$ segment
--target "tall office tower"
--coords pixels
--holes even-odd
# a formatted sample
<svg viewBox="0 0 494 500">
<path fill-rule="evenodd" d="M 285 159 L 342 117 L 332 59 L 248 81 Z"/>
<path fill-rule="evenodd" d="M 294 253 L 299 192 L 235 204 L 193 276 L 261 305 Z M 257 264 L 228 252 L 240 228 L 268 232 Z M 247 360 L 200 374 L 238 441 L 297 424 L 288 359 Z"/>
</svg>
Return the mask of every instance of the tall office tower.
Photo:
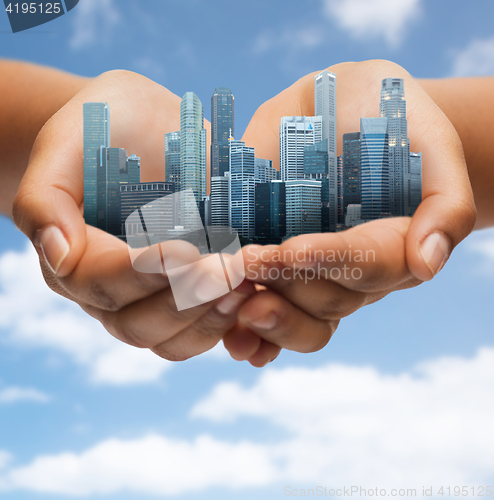
<svg viewBox="0 0 494 500">
<path fill-rule="evenodd" d="M 97 167 L 97 227 L 113 235 L 118 236 L 121 230 L 120 221 L 121 204 L 120 203 L 120 184 L 128 179 L 127 158 L 127 151 L 120 148 L 110 148 L 100 147 L 99 151 Z"/>
<path fill-rule="evenodd" d="M 229 189 L 230 193 L 229 214 L 230 226 L 238 232 L 238 234 L 246 238 L 253 238 L 255 230 L 255 182 L 254 175 L 255 153 L 254 148 L 246 147 L 244 142 L 236 140 L 229 140 L 230 169 L 230 185 Z"/>
<path fill-rule="evenodd" d="M 135 155 L 132 155 L 126 158 L 126 163 L 124 169 L 120 171 L 120 183 L 140 183 L 141 181 L 140 158 Z"/>
<path fill-rule="evenodd" d="M 230 174 L 227 170 L 224 175 L 211 177 L 211 192 L 210 196 L 211 202 L 211 226 L 229 226 L 229 180 Z"/>
<path fill-rule="evenodd" d="M 321 184 L 321 232 L 329 232 L 329 190 L 328 167 L 328 141 L 321 141 L 313 145 L 306 146 L 304 149 L 304 179 L 320 180 Z"/>
<path fill-rule="evenodd" d="M 279 138 L 280 144 L 280 164 L 281 180 L 286 181 L 291 180 L 302 179 L 304 175 L 304 147 L 314 144 L 322 140 L 322 119 L 320 116 L 310 117 L 294 117 L 282 117 L 281 122 Z"/>
<path fill-rule="evenodd" d="M 343 159 L 342 155 L 337 157 L 337 171 L 338 175 L 337 179 L 338 195 L 338 211 L 337 230 L 341 230 L 344 225 L 344 212 L 343 189 Z"/>
<path fill-rule="evenodd" d="M 367 220 L 377 219 L 389 213 L 388 148 L 388 118 L 361 118 L 360 131 L 361 157 L 362 215 L 362 219 Z"/>
<path fill-rule="evenodd" d="M 86 223 L 93 226 L 97 227 L 97 169 L 99 153 L 101 147 L 110 147 L 110 111 L 108 103 L 85 103 L 83 106 L 83 119 L 84 123 L 83 127 L 84 139 L 83 151 L 84 177 L 84 217 Z"/>
<path fill-rule="evenodd" d="M 279 244 L 286 235 L 286 195 L 285 182 L 278 180 L 274 180 L 264 183 L 256 183 L 255 192 L 255 235 L 259 242 L 267 244 Z"/>
<path fill-rule="evenodd" d="M 349 204 L 361 204 L 362 200 L 361 171 L 361 153 L 360 132 L 355 133 L 348 133 L 343 135 L 343 207 L 345 216 Z"/>
<path fill-rule="evenodd" d="M 408 215 L 410 208 L 410 204 L 408 188 L 408 178 L 410 170 L 410 148 L 407 133 L 406 104 L 404 90 L 404 79 L 388 78 L 382 80 L 380 110 L 380 116 L 388 119 L 389 153 L 389 172 L 390 198 L 391 204 L 389 208 L 391 215 L 396 216 Z"/>
<path fill-rule="evenodd" d="M 146 228 L 147 232 L 163 241 L 167 239 L 168 231 L 175 228 L 178 208 L 170 204 L 160 203 L 152 204 L 157 200 L 163 197 L 175 193 L 175 186 L 173 183 L 161 182 L 151 182 L 147 183 L 135 183 L 123 184 L 120 186 L 121 204 L 121 235 L 132 235 L 143 230 L 139 224 L 126 226 L 127 218 L 135 211 L 145 206 L 145 219 L 147 224 Z"/>
<path fill-rule="evenodd" d="M 321 233 L 321 181 L 302 179 L 301 180 L 286 181 L 286 236 L 288 237 L 311 233 Z"/>
<path fill-rule="evenodd" d="M 171 182 L 175 183 L 176 191 L 180 191 L 180 160 L 181 156 L 180 135 L 180 131 L 176 132 L 172 132 L 165 134 L 165 176 L 166 182 Z"/>
<path fill-rule="evenodd" d="M 329 191 L 329 231 L 335 232 L 338 221 L 338 196 L 337 149 L 337 108 L 336 104 L 337 90 L 337 79 L 335 74 L 328 71 L 324 71 L 315 76 L 315 115 L 322 117 L 322 135 L 321 140 L 327 140 L 328 144 L 328 169 Z"/>
<path fill-rule="evenodd" d="M 255 158 L 255 174 L 254 172 L 256 182 L 262 183 L 277 179 L 278 172 L 273 166 L 272 160 L 263 159 Z"/>
<path fill-rule="evenodd" d="M 187 92 L 182 99 L 180 111 L 181 115 L 180 154 L 180 190 L 183 191 L 188 189 L 192 190 L 196 199 L 198 210 L 200 202 L 206 195 L 206 131 L 204 128 L 204 116 L 203 107 L 198 97 L 192 92 Z M 187 198 L 183 197 L 183 203 L 181 207 L 181 225 L 188 229 L 199 229 L 195 208 L 186 203 Z"/>
<path fill-rule="evenodd" d="M 234 96 L 229 88 L 221 87 L 217 87 L 211 99 L 211 177 L 223 175 L 229 168 L 229 149 L 228 140 L 230 136 L 234 137 L 235 130 L 234 127 Z"/>
<path fill-rule="evenodd" d="M 422 153 L 416 153 L 410 152 L 410 180 L 409 184 L 410 200 L 410 209 L 408 215 L 413 216 L 415 212 L 422 200 Z"/>
</svg>

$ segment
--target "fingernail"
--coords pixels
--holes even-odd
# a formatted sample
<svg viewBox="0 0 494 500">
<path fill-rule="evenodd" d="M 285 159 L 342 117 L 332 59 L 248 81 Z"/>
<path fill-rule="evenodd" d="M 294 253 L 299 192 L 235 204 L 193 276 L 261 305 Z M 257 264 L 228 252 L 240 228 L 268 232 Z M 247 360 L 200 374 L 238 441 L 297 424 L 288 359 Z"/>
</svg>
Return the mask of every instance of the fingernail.
<svg viewBox="0 0 494 500">
<path fill-rule="evenodd" d="M 70 247 L 61 230 L 55 226 L 51 226 L 40 231 L 36 237 L 34 243 L 40 250 L 46 263 L 54 274 L 58 275 L 60 268 L 70 251 Z"/>
<path fill-rule="evenodd" d="M 442 234 L 438 233 L 435 233 L 428 235 L 422 244 L 421 249 L 422 257 L 434 276 L 443 268 L 450 254 L 450 244 L 447 238 Z"/>
<path fill-rule="evenodd" d="M 246 295 L 241 294 L 234 292 L 232 292 L 227 295 L 216 305 L 216 309 L 223 315 L 230 315 L 234 313 L 240 306 L 244 302 L 247 297 Z"/>
<path fill-rule="evenodd" d="M 254 329 L 262 330 L 266 331 L 274 329 L 278 321 L 278 316 L 275 312 L 271 312 L 266 315 L 262 317 L 248 322 L 250 326 L 256 328 Z"/>
</svg>

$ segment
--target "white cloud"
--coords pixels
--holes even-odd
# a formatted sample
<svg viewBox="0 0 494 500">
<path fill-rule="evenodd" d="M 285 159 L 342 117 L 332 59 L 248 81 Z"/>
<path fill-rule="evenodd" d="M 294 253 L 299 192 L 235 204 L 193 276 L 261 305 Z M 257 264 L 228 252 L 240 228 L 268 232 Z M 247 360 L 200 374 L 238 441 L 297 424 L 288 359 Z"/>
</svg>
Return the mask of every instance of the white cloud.
<svg viewBox="0 0 494 500">
<path fill-rule="evenodd" d="M 452 76 L 471 76 L 494 75 L 494 37 L 484 39 L 475 39 L 463 50 L 456 54 L 453 66 Z"/>
<path fill-rule="evenodd" d="M 396 46 L 400 44 L 408 31 L 410 23 L 414 21 L 421 13 L 421 0 L 379 0 L 323 0 L 325 13 L 330 18 L 336 20 L 339 26 L 350 33 L 350 35 L 358 39 L 383 38 L 391 46 Z"/>
<path fill-rule="evenodd" d="M 94 44 L 99 39 L 111 40 L 115 27 L 119 24 L 121 17 L 114 0 L 83 0 L 78 5 L 70 14 L 74 16 L 73 23 L 74 30 L 70 42 L 70 46 L 74 49 L 81 49 Z"/>
<path fill-rule="evenodd" d="M 154 434 L 131 440 L 108 439 L 80 453 L 64 453 L 40 456 L 26 465 L 14 466 L 6 464 L 0 474 L 0 491 L 28 491 L 75 496 L 86 496 L 126 492 L 167 496 L 201 492 L 209 488 L 235 490 L 253 487 L 300 487 L 304 485 L 339 487 L 356 484 L 369 488 L 416 488 L 420 492 L 423 485 L 474 485 L 491 484 L 493 479 L 494 441 L 492 419 L 494 409 L 494 348 L 482 348 L 474 358 L 446 357 L 419 364 L 411 370 L 394 375 L 383 373 L 372 367 L 356 367 L 340 364 L 329 364 L 322 367 L 273 369 L 265 370 L 252 387 L 247 388 L 236 382 L 223 382 L 192 409 L 191 416 L 217 422 L 219 430 L 224 430 L 228 422 L 235 422 L 241 435 L 246 418 L 257 419 L 263 436 L 266 429 L 274 428 L 273 438 L 257 443 L 239 439 L 231 443 L 206 434 L 190 439 L 178 439 Z"/>
<path fill-rule="evenodd" d="M 27 401 L 32 402 L 44 403 L 49 401 L 49 396 L 44 393 L 34 389 L 29 388 L 13 387 L 6 387 L 4 388 L 0 388 L 0 404 L 8 404 Z"/>
<path fill-rule="evenodd" d="M 412 371 L 389 376 L 371 367 L 355 367 L 333 364 L 314 369 L 302 368 L 271 369 L 264 372 L 252 388 L 246 388 L 235 382 L 222 383 L 192 410 L 192 416 L 206 418 L 223 424 L 247 416 L 265 420 L 286 431 L 291 438 L 276 445 L 277 455 L 285 457 L 286 463 L 283 473 L 287 480 L 344 485 L 358 480 L 358 484 L 390 486 L 437 484 L 443 481 L 458 484 L 479 484 L 493 478 L 494 440 L 491 424 L 494 413 L 494 349 L 484 348 L 473 359 L 443 358 L 418 365 Z"/>
<path fill-rule="evenodd" d="M 233 490 L 248 486 L 262 486 L 267 484 L 276 473 L 263 446 L 243 442 L 232 444 L 219 441 L 205 435 L 198 437 L 191 442 L 154 435 L 150 435 L 140 439 L 126 441 L 114 439 L 107 440 L 80 454 L 68 453 L 38 457 L 30 465 L 0 472 L 0 491 L 26 490 L 45 493 L 81 496 L 127 492 L 168 496 L 184 493 L 201 491 L 207 488 L 218 486 Z"/>
<path fill-rule="evenodd" d="M 494 273 L 494 230 L 487 230 L 476 232 L 468 238 L 464 244 L 466 249 L 473 253 L 478 255 L 481 259 L 477 264 L 477 270 L 481 273 L 489 276 Z"/>
<path fill-rule="evenodd" d="M 23 253 L 8 252 L 0 256 L 0 326 L 7 334 L 3 340 L 26 348 L 44 348 L 64 355 L 88 370 L 89 376 L 94 382 L 113 384 L 142 383 L 156 381 L 173 364 L 158 357 L 150 351 L 137 349 L 122 343 L 110 336 L 98 322 L 87 315 L 75 304 L 51 291 L 45 283 L 42 277 L 36 252 L 29 244 Z"/>
</svg>

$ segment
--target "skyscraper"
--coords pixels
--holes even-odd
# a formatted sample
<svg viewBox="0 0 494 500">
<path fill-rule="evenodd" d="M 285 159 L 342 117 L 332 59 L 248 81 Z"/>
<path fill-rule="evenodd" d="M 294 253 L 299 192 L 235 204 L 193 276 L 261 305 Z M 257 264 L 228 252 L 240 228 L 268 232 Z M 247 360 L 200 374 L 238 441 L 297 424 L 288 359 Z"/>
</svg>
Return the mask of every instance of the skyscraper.
<svg viewBox="0 0 494 500">
<path fill-rule="evenodd" d="M 362 219 L 367 220 L 378 219 L 389 212 L 388 154 L 388 118 L 361 118 L 360 132 L 361 154 L 362 215 Z"/>
<path fill-rule="evenodd" d="M 230 173 L 228 170 L 224 175 L 211 177 L 211 193 L 210 197 L 211 207 L 211 226 L 229 226 L 229 179 Z"/>
<path fill-rule="evenodd" d="M 176 132 L 172 132 L 165 134 L 165 174 L 166 182 L 171 182 L 175 183 L 175 188 L 177 192 L 180 191 L 180 159 L 181 155 L 180 138 L 180 131 Z"/>
<path fill-rule="evenodd" d="M 408 185 L 408 178 L 410 170 L 410 148 L 407 133 L 406 105 L 403 79 L 391 78 L 382 79 L 381 90 L 380 116 L 388 119 L 389 155 L 389 192 L 391 203 L 389 210 L 393 216 L 399 216 L 408 215 L 410 209 L 410 205 Z"/>
<path fill-rule="evenodd" d="M 408 216 L 413 216 L 415 212 L 422 200 L 422 153 L 416 153 L 410 152 L 410 179 L 409 183 L 410 197 L 410 208 Z"/>
<path fill-rule="evenodd" d="M 329 204 L 329 230 L 332 232 L 336 231 L 336 226 L 338 222 L 338 183 L 337 160 L 337 107 L 336 103 L 337 91 L 337 79 L 335 74 L 326 70 L 315 76 L 315 115 L 322 117 L 322 135 L 321 140 L 327 140 L 328 144 L 328 172 Z"/>
<path fill-rule="evenodd" d="M 120 183 L 140 183 L 141 179 L 140 158 L 133 154 L 126 158 L 126 164 L 124 170 L 120 170 Z"/>
<path fill-rule="evenodd" d="M 361 204 L 362 200 L 361 171 L 361 153 L 360 132 L 348 133 L 343 135 L 343 211 L 345 215 L 348 204 Z"/>
<path fill-rule="evenodd" d="M 83 123 L 84 136 L 83 153 L 84 175 L 84 217 L 87 224 L 97 227 L 97 172 L 99 152 L 101 147 L 110 148 L 110 111 L 108 103 L 85 103 L 83 106 Z"/>
<path fill-rule="evenodd" d="M 257 182 L 255 188 L 255 235 L 261 243 L 272 244 L 279 244 L 286 235 L 286 195 L 285 182 L 278 180 L 274 180 L 264 183 Z"/>
<path fill-rule="evenodd" d="M 255 185 L 254 174 L 255 152 L 254 148 L 246 147 L 244 142 L 237 140 L 229 140 L 230 168 L 230 214 L 229 219 L 232 228 L 236 230 L 238 234 L 246 238 L 253 238 L 255 230 Z"/>
<path fill-rule="evenodd" d="M 121 206 L 120 199 L 120 184 L 128 179 L 127 160 L 127 154 L 126 150 L 119 148 L 112 148 L 100 147 L 99 150 L 97 172 L 97 226 L 98 228 L 116 236 L 120 235 L 121 228 L 120 221 Z"/>
<path fill-rule="evenodd" d="M 273 166 L 272 160 L 265 159 L 255 158 L 255 174 L 254 172 L 256 182 L 260 182 L 262 183 L 277 179 L 278 172 Z"/>
<path fill-rule="evenodd" d="M 321 182 L 316 180 L 311 180 L 301 179 L 301 180 L 286 181 L 286 236 L 290 237 L 302 234 L 317 233 L 321 232 Z"/>
<path fill-rule="evenodd" d="M 187 92 L 182 99 L 180 111 L 181 115 L 180 154 L 180 190 L 183 191 L 189 189 L 193 191 L 197 204 L 197 208 L 199 208 L 199 202 L 203 200 L 206 195 L 206 131 L 204 128 L 204 116 L 203 107 L 198 97 L 192 92 Z M 197 224 L 197 220 L 195 207 L 190 207 L 186 202 L 186 198 L 184 197 L 184 203 L 181 209 L 181 224 L 187 229 L 198 229 Z"/>
<path fill-rule="evenodd" d="M 234 96 L 229 88 L 221 87 L 217 87 L 211 99 L 211 177 L 216 176 L 222 176 L 229 168 L 229 149 L 228 140 L 231 134 L 232 138 L 235 132 L 234 125 Z"/>
<path fill-rule="evenodd" d="M 312 117 L 294 117 L 282 117 L 281 121 L 279 138 L 280 142 L 280 166 L 281 180 L 285 181 L 290 180 L 303 179 L 304 175 L 304 147 L 322 141 L 322 119 L 320 116 Z"/>
</svg>

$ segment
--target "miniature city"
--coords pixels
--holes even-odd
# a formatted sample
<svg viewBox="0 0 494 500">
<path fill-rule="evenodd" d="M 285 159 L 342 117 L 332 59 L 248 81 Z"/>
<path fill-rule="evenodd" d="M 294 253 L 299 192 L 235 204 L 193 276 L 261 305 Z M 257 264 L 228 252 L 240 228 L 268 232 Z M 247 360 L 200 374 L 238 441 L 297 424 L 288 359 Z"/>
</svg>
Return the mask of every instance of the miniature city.
<svg viewBox="0 0 494 500">
<path fill-rule="evenodd" d="M 277 244 L 288 238 L 302 234 L 340 231 L 373 220 L 387 217 L 412 216 L 422 200 L 422 153 L 411 153 L 408 137 L 404 85 L 403 79 L 387 78 L 381 82 L 380 116 L 360 118 L 360 131 L 343 135 L 343 153 L 337 157 L 337 139 L 336 74 L 324 70 L 315 77 L 315 116 L 282 117 L 279 132 L 280 170 L 274 169 L 272 160 L 256 158 L 255 149 L 234 138 L 234 96 L 229 88 L 216 88 L 211 100 L 210 193 L 207 195 L 207 137 L 204 125 L 204 109 L 198 97 L 192 92 L 186 92 L 181 103 L 181 130 L 165 134 L 165 181 L 142 183 L 140 158 L 134 155 L 128 156 L 126 149 L 110 147 L 110 109 L 108 103 L 84 103 L 84 216 L 86 222 L 124 240 L 131 230 L 126 224 L 128 217 L 143 206 L 152 213 L 153 203 L 166 196 L 188 190 L 193 191 L 202 226 L 231 228 L 240 236 L 242 243 Z M 161 214 L 163 204 L 156 203 L 155 220 L 165 219 L 172 222 L 167 232 L 178 235 L 197 228 L 196 218 L 189 207 L 167 204 L 174 213 Z"/>
</svg>

